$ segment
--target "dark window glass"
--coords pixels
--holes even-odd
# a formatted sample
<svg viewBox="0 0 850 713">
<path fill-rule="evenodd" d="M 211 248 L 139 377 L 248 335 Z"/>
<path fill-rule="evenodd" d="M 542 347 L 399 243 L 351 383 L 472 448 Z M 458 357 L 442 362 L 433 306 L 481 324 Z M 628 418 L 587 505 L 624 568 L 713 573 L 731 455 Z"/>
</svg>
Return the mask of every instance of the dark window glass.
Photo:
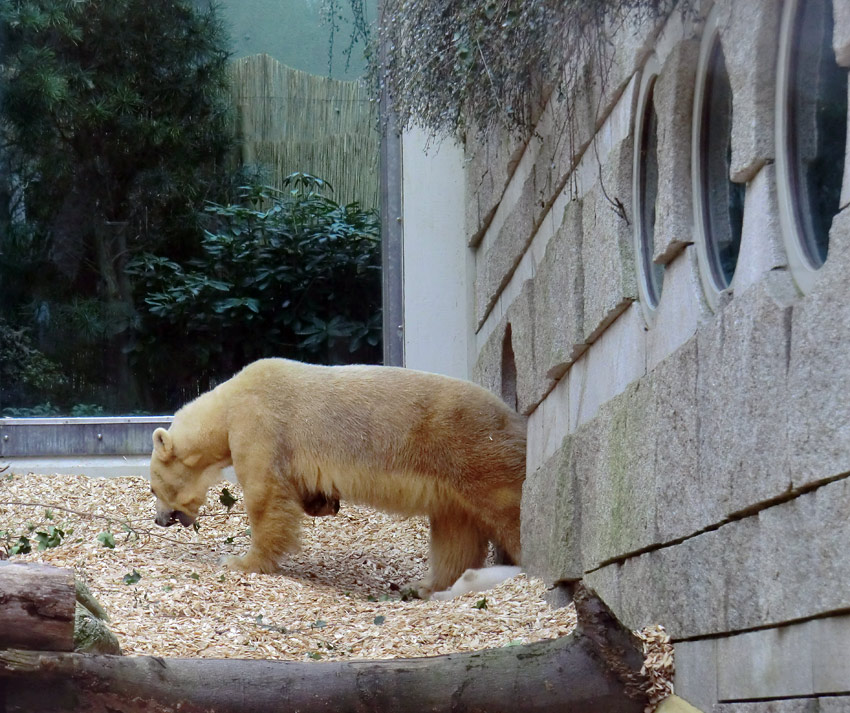
<svg viewBox="0 0 850 713">
<path fill-rule="evenodd" d="M 701 185 L 703 208 L 702 218 L 707 242 L 706 248 L 713 282 L 718 290 L 726 289 L 732 281 L 739 253 L 742 229 L 745 187 L 729 180 L 731 159 L 732 94 L 721 43 L 717 38 L 711 53 L 703 101 L 700 143 L 701 161 Z"/>
<path fill-rule="evenodd" d="M 654 235 L 656 215 L 656 202 L 658 186 L 658 159 L 657 155 L 658 123 L 653 100 L 655 79 L 652 79 L 647 95 L 640 140 L 640 168 L 638 196 L 640 213 L 640 238 L 641 262 L 645 281 L 648 300 L 652 309 L 658 305 L 662 287 L 664 266 L 653 262 L 654 246 Z"/>
<path fill-rule="evenodd" d="M 836 64 L 832 47 L 833 25 L 832 4 L 827 0 L 800 0 L 797 12 L 791 64 L 791 80 L 787 105 L 789 125 L 787 148 L 795 213 L 806 257 L 814 268 L 821 267 L 827 256 L 831 222 L 839 207 L 846 139 L 848 96 L 848 72 Z"/>
</svg>

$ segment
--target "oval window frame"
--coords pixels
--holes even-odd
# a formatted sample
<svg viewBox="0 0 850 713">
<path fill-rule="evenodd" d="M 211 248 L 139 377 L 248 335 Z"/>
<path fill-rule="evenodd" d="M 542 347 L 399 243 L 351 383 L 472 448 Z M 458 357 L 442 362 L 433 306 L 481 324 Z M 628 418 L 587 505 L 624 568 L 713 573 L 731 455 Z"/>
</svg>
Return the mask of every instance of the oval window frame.
<svg viewBox="0 0 850 713">
<path fill-rule="evenodd" d="M 792 64 L 795 57 L 794 43 L 797 27 L 796 22 L 801 0 L 786 0 L 783 5 L 780 26 L 775 97 L 775 132 L 777 199 L 782 237 L 791 276 L 799 292 L 806 295 L 814 288 L 828 255 L 821 264 L 815 265 L 810 258 L 803 229 L 800 223 L 795 187 L 796 169 L 793 165 L 794 159 L 790 154 L 791 136 L 791 91 L 794 78 Z M 845 148 L 845 160 L 850 143 L 849 139 Z"/>
<path fill-rule="evenodd" d="M 641 157 L 649 102 L 654 100 L 654 90 L 662 66 L 654 54 L 647 59 L 641 75 L 634 121 L 634 148 L 632 172 L 632 192 L 634 211 L 633 238 L 639 300 L 644 320 L 648 328 L 654 327 L 658 307 L 660 303 L 663 290 L 663 272 L 657 288 L 657 295 L 653 294 L 652 278 L 648 273 L 647 260 L 651 261 L 651 255 L 645 254 L 648 248 L 643 228 L 643 175 Z"/>
<path fill-rule="evenodd" d="M 704 105 L 707 100 L 705 95 L 709 78 L 709 72 L 716 43 L 720 43 L 720 14 L 716 3 L 706 19 L 701 40 L 694 95 L 691 138 L 691 173 L 694 214 L 694 233 L 700 279 L 705 299 L 710 309 L 714 311 L 719 305 L 721 295 L 733 288 L 734 273 L 727 286 L 720 287 L 715 278 L 715 261 L 709 253 L 709 236 L 705 218 L 707 206 L 704 198 L 703 183 L 702 138 L 704 122 Z"/>
</svg>

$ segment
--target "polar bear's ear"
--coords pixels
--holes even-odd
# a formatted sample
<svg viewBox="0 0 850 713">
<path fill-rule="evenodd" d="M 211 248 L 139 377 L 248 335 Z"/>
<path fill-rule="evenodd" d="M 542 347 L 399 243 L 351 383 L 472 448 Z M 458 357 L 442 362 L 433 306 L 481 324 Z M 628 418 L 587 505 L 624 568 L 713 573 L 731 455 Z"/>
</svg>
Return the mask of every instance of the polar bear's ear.
<svg viewBox="0 0 850 713">
<path fill-rule="evenodd" d="M 173 456 L 173 441 L 169 432 L 165 429 L 160 427 L 155 430 L 152 437 L 155 454 L 163 461 L 169 461 Z"/>
</svg>

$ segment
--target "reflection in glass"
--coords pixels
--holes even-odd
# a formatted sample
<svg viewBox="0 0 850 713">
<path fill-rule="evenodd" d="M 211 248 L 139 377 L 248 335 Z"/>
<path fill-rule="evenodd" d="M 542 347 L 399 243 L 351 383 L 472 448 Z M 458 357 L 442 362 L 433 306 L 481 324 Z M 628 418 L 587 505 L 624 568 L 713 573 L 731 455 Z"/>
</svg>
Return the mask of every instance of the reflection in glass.
<svg viewBox="0 0 850 713">
<path fill-rule="evenodd" d="M 833 25 L 832 7 L 829 0 L 801 0 L 798 5 L 792 46 L 791 75 L 787 108 L 789 125 L 787 152 L 788 152 L 795 217 L 806 257 L 813 268 L 819 268 L 827 258 L 831 222 L 839 207 L 845 149 L 848 96 L 848 72 L 836 64 L 832 47 Z"/>
<path fill-rule="evenodd" d="M 702 119 L 700 141 L 700 188 L 703 198 L 703 221 L 707 243 L 707 251 L 713 283 L 718 290 L 723 290 L 731 284 L 738 258 L 742 230 L 745 186 L 729 180 L 731 160 L 732 93 L 721 44 L 717 38 L 711 53 L 702 108 Z"/>
</svg>

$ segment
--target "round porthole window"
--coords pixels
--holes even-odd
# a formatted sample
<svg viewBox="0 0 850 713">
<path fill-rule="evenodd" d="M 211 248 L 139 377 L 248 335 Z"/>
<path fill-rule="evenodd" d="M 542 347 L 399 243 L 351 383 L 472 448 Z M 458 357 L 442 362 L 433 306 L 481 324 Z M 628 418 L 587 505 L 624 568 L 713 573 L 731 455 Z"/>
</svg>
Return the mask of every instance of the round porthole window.
<svg viewBox="0 0 850 713">
<path fill-rule="evenodd" d="M 695 96 L 694 119 L 692 138 L 692 173 L 694 192 L 696 244 L 702 282 L 707 300 L 712 307 L 716 306 L 720 293 L 730 286 L 736 269 L 742 236 L 745 186 L 730 180 L 732 119 L 733 109 L 732 92 L 718 29 L 717 14 L 714 10 L 709 16 L 702 41 Z"/>
<path fill-rule="evenodd" d="M 784 6 L 781 31 L 777 88 L 776 125 L 778 196 L 783 236 L 791 272 L 798 287 L 804 293 L 809 291 L 828 255 L 830 229 L 833 217 L 839 210 L 847 132 L 848 88 L 848 70 L 837 65 L 832 47 L 833 27 L 833 9 L 831 0 L 787 0 Z"/>
<path fill-rule="evenodd" d="M 635 149 L 633 169 L 633 204 L 635 208 L 634 235 L 636 264 L 640 302 L 646 322 L 651 326 L 660 300 L 664 273 L 664 266 L 654 262 L 655 239 L 656 201 L 658 189 L 658 120 L 654 104 L 654 90 L 659 68 L 657 60 L 653 57 L 647 63 L 641 79 L 635 123 Z"/>
</svg>

